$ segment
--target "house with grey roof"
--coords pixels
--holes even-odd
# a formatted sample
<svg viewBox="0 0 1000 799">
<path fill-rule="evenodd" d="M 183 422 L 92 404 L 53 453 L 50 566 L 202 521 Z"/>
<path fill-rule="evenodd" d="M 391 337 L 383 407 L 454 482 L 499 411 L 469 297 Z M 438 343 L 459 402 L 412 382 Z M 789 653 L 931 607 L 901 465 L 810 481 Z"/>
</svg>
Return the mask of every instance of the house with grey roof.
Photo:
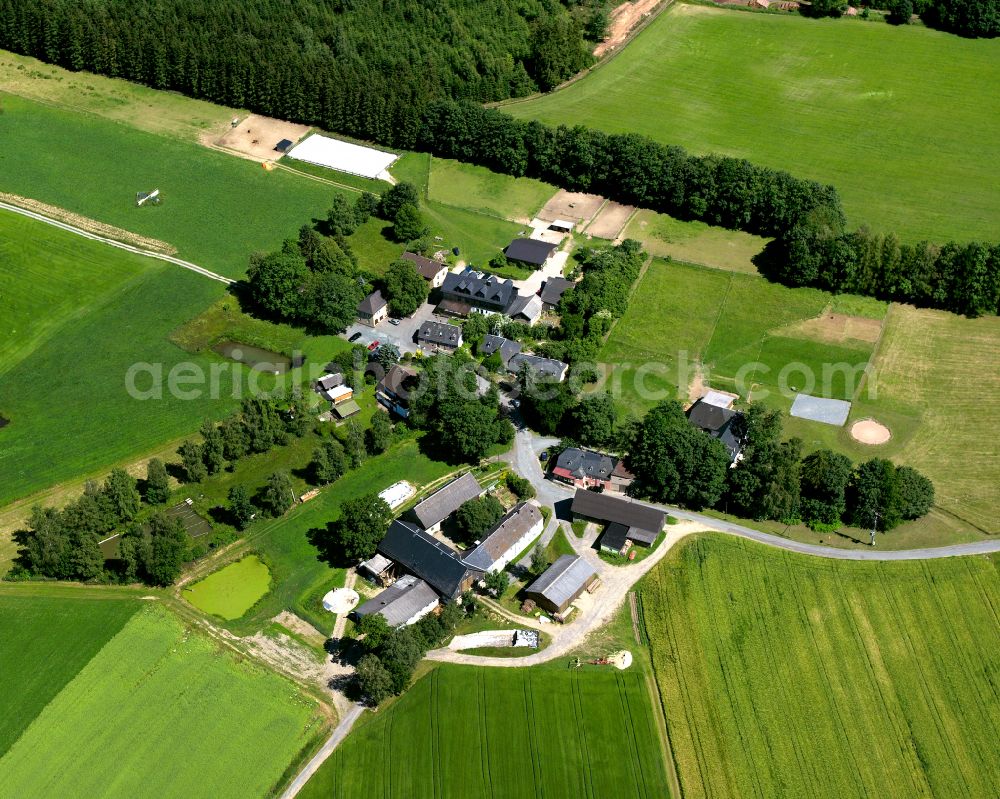
<svg viewBox="0 0 1000 799">
<path fill-rule="evenodd" d="M 616 465 L 615 459 L 602 453 L 568 446 L 557 456 L 552 473 L 554 478 L 559 481 L 582 488 L 598 487 L 605 489 L 611 486 L 611 477 Z"/>
<path fill-rule="evenodd" d="M 538 507 L 528 502 L 521 502 L 507 513 L 475 548 L 465 553 L 463 560 L 468 564 L 486 573 L 501 571 L 541 533 L 543 528 L 543 517 Z"/>
<path fill-rule="evenodd" d="M 505 312 L 511 319 L 533 325 L 540 319 L 543 312 L 543 306 L 542 301 L 538 295 L 526 295 L 516 294 Z"/>
<path fill-rule="evenodd" d="M 541 302 L 546 310 L 554 310 L 559 304 L 563 295 L 567 289 L 575 285 L 574 281 L 560 277 L 554 277 L 546 280 L 539 295 Z"/>
<path fill-rule="evenodd" d="M 505 313 L 512 299 L 518 295 L 511 279 L 503 279 L 468 269 L 460 273 L 447 273 L 439 290 L 443 297 L 472 307 L 499 313 Z"/>
<path fill-rule="evenodd" d="M 357 305 L 357 314 L 359 323 L 372 327 L 376 327 L 380 323 L 386 319 L 388 315 L 388 305 L 380 290 L 375 290 L 368 295 Z"/>
<path fill-rule="evenodd" d="M 580 555 L 562 555 L 553 564 L 525 589 L 526 598 L 533 600 L 536 604 L 552 613 L 565 614 L 572 603 L 586 590 L 593 591 L 596 587 L 598 580 L 595 570 Z"/>
<path fill-rule="evenodd" d="M 421 527 L 430 532 L 436 532 L 440 530 L 442 522 L 458 509 L 466 501 L 480 497 L 485 491 L 471 472 L 467 472 L 449 483 L 416 505 L 410 512 L 412 516 Z"/>
<path fill-rule="evenodd" d="M 688 410 L 687 415 L 689 424 L 718 439 L 725 445 L 730 457 L 731 462 L 735 463 L 739 456 L 743 446 L 746 434 L 744 414 L 731 408 L 719 406 L 699 399 Z"/>
<path fill-rule="evenodd" d="M 372 599 L 355 609 L 354 614 L 358 619 L 377 613 L 383 616 L 390 627 L 397 628 L 415 623 L 438 607 L 440 600 L 438 593 L 423 580 L 412 575 L 405 575 Z"/>
<path fill-rule="evenodd" d="M 457 552 L 416 525 L 401 519 L 395 519 L 378 546 L 378 552 L 393 561 L 401 571 L 421 579 L 446 599 L 456 599 L 483 576 L 483 572 L 465 563 Z"/>
<path fill-rule="evenodd" d="M 512 357 L 521 352 L 521 343 L 498 335 L 487 334 L 483 339 L 479 346 L 479 353 L 484 356 L 489 357 L 495 353 L 499 353 L 502 365 L 506 369 Z"/>
<path fill-rule="evenodd" d="M 409 404 L 412 393 L 419 388 L 420 380 L 417 372 L 403 365 L 395 364 L 376 386 L 376 400 L 387 409 L 406 419 L 409 415 Z"/>
<path fill-rule="evenodd" d="M 461 327 L 445 323 L 441 323 L 428 320 L 422 323 L 416 334 L 417 343 L 424 347 L 431 347 L 449 350 L 454 350 L 461 346 L 463 341 Z"/>
<path fill-rule="evenodd" d="M 519 374 L 525 366 L 533 377 L 554 380 L 560 383 L 564 380 L 569 367 L 566 363 L 553 359 L 526 353 L 519 353 L 510 359 L 507 369 L 512 373 Z"/>
</svg>

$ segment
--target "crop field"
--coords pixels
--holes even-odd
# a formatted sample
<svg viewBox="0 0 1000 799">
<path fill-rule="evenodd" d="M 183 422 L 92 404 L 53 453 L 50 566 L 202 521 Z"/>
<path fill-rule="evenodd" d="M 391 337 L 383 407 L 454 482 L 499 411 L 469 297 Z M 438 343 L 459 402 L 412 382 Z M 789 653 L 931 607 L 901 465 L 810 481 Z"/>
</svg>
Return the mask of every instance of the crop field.
<svg viewBox="0 0 1000 799">
<path fill-rule="evenodd" d="M 190 587 L 184 589 L 184 596 L 191 604 L 206 613 L 215 615 L 228 620 L 236 619 L 244 615 L 269 590 L 270 576 L 267 566 L 256 556 L 250 556 L 227 566 L 212 574 Z"/>
<path fill-rule="evenodd" d="M 716 536 L 688 540 L 664 560 L 643 584 L 642 597 L 653 660 L 684 796 L 912 797 L 917 796 L 988 797 L 1000 794 L 1000 761 L 995 757 L 1000 718 L 995 676 L 1000 672 L 1000 623 L 995 609 L 1000 577 L 995 556 L 890 564 L 826 561 L 774 550 L 751 542 Z"/>
<path fill-rule="evenodd" d="M 370 796 L 473 797 L 545 798 L 622 796 L 660 799 L 668 795 L 660 737 L 642 673 L 637 668 L 627 672 L 482 669 L 441 666 L 415 684 L 401 699 L 357 728 L 321 767 L 299 795 L 307 799 L 357 799 Z"/>
<path fill-rule="evenodd" d="M 555 186 L 530 178 L 517 178 L 494 172 L 486 168 L 448 159 L 432 158 L 427 197 L 443 204 L 471 210 L 505 219 L 529 221 L 558 190 Z"/>
<path fill-rule="evenodd" d="M 136 600 L 124 598 L 69 598 L 21 595 L 16 590 L 0 591 L 0 659 L 0 757 L 2 757 L 45 707 L 127 622 L 140 606 Z M 0 765 L 0 779 L 5 773 Z"/>
<path fill-rule="evenodd" d="M 918 27 L 897 27 L 846 20 L 812 20 L 793 15 L 749 14 L 680 3 L 656 19 L 609 62 L 561 91 L 504 107 L 511 114 L 555 124 L 585 124 L 611 132 L 636 132 L 701 153 L 715 152 L 734 155 L 837 186 L 851 222 L 898 232 L 905 240 L 994 239 L 1000 208 L 1000 140 L 993 132 L 1000 110 L 1000 41 L 971 40 Z"/>
<path fill-rule="evenodd" d="M 315 217 L 324 217 L 337 188 L 282 170 L 267 172 L 259 164 L 169 136 L 156 135 L 99 117 L 43 104 L 10 94 L 1 94 L 4 112 L 0 117 L 0 136 L 7 141 L 17 141 L 19 146 L 0 151 L 0 190 L 36 199 L 100 221 L 172 244 L 183 258 L 233 278 L 244 274 L 250 252 L 273 249 Z M 164 201 L 158 206 L 135 207 L 135 193 L 159 188 Z"/>
<path fill-rule="evenodd" d="M 42 228 L 38 222 L 7 211 L 0 211 L 0 295 L 3 299 L 3 312 L 0 318 L 0 376 L 28 357 L 44 342 L 56 334 L 63 325 L 114 294 L 126 284 L 157 264 L 154 260 L 126 253 L 58 230 L 41 240 Z"/>
<path fill-rule="evenodd" d="M 242 798 L 268 796 L 286 769 L 320 728 L 314 706 L 289 682 L 223 650 L 204 636 L 187 628 L 162 608 L 148 605 L 137 612 L 46 705 L 0 761 L 0 781 L 6 796 L 125 797 L 148 795 L 179 798 L 196 795 Z M 20 668 L 36 668 L 35 660 L 24 659 Z M 62 650 L 66 639 L 57 639 Z"/>
<path fill-rule="evenodd" d="M 850 399 L 853 392 L 846 372 L 829 370 L 824 386 L 824 363 L 866 364 L 869 359 L 886 305 L 858 298 L 840 298 L 812 289 L 789 289 L 754 276 L 658 260 L 653 260 L 622 319 L 616 324 L 598 360 L 617 369 L 621 389 L 614 389 L 622 405 L 635 410 L 644 409 L 669 396 L 687 397 L 688 385 L 703 367 L 705 381 L 716 387 L 745 394 L 752 386 L 758 396 L 765 387 L 773 394 L 783 382 L 790 388 L 805 389 L 802 367 L 816 375 L 815 393 L 833 398 Z M 842 336 L 815 321 L 834 313 L 834 320 L 847 316 L 854 321 Z M 640 390 L 644 379 L 648 392 Z"/>
</svg>

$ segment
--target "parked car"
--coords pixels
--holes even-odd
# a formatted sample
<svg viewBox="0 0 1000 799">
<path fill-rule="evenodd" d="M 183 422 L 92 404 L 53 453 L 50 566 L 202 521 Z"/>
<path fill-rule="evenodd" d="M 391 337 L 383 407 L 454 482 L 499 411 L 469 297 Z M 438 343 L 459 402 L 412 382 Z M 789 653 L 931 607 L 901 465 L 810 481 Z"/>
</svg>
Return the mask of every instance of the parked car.
<svg viewBox="0 0 1000 799">
<path fill-rule="evenodd" d="M 396 326 L 400 325 L 400 320 L 393 318 L 389 320 L 391 325 Z"/>
<path fill-rule="evenodd" d="M 368 350 L 371 352 L 375 351 L 380 345 L 380 341 L 372 341 L 368 346 Z"/>
<path fill-rule="evenodd" d="M 549 454 L 547 451 L 543 451 L 540 456 L 540 460 L 544 463 L 545 462 L 549 459 Z"/>
<path fill-rule="evenodd" d="M 362 333 L 360 332 L 356 332 L 356 333 L 349 337 L 349 342 L 353 343 L 362 337 Z"/>
</svg>

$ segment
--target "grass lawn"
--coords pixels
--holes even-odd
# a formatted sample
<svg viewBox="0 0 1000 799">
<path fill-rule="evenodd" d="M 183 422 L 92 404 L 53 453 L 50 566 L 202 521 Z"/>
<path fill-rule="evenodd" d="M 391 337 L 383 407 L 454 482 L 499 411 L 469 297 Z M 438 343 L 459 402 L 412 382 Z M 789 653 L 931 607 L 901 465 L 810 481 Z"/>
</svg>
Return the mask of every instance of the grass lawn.
<svg viewBox="0 0 1000 799">
<path fill-rule="evenodd" d="M 644 250 L 655 256 L 668 257 L 685 262 L 734 271 L 756 274 L 757 270 L 751 259 L 763 250 L 767 239 L 745 233 L 712 226 L 696 221 L 685 222 L 666 215 L 647 210 L 640 210 L 633 217 L 623 235 L 642 242 Z"/>
<path fill-rule="evenodd" d="M 0 684 L 0 757 L 6 752 L 50 702 L 126 623 L 141 605 L 133 599 L 108 597 L 104 598 L 56 597 L 23 595 L 17 587 L 0 590 Z"/>
<path fill-rule="evenodd" d="M 41 236 L 45 229 L 38 222 L 7 211 L 0 211 L 0 295 L 3 299 L 3 313 L 0 317 L 0 376 L 28 357 L 42 344 L 75 318 L 79 318 L 129 282 L 157 264 L 154 260 L 130 254 L 53 228 L 50 235 Z"/>
<path fill-rule="evenodd" d="M 504 108 L 511 114 L 555 124 L 585 124 L 611 132 L 637 131 L 665 143 L 682 145 L 697 153 L 727 153 L 837 186 L 851 222 L 898 232 L 904 240 L 994 239 L 1000 210 L 1000 139 L 993 132 L 1000 113 L 1000 41 L 971 40 L 915 26 L 896 27 L 845 20 L 813 20 L 794 15 L 749 14 L 680 3 L 657 18 L 607 64 L 563 90 Z"/>
<path fill-rule="evenodd" d="M 440 203 L 510 220 L 529 221 L 558 190 L 555 186 L 530 178 L 517 178 L 491 171 L 487 168 L 448 159 L 432 158 L 429 177 L 428 198 Z"/>
<path fill-rule="evenodd" d="M 823 561 L 719 536 L 701 536 L 681 544 L 641 585 L 644 614 L 658 683 L 684 796 L 905 797 L 939 795 L 970 797 L 996 796 L 1000 790 L 1000 766 L 995 755 L 1000 718 L 994 678 L 1000 668 L 1000 626 L 994 605 L 1000 582 L 995 556 L 893 564 Z"/>
<path fill-rule="evenodd" d="M 267 566 L 257 556 L 250 556 L 227 566 L 189 587 L 184 589 L 185 599 L 202 611 L 228 620 L 237 619 L 246 613 L 269 589 L 271 580 Z"/>
<path fill-rule="evenodd" d="M 751 275 L 732 273 L 657 259 L 652 262 L 622 319 L 616 324 L 598 359 L 614 368 L 612 388 L 625 408 L 641 412 L 666 397 L 687 397 L 688 386 L 701 369 L 706 383 L 745 395 L 753 386 L 758 394 L 765 387 L 774 395 L 783 384 L 791 391 L 809 388 L 800 371 L 806 367 L 816 378 L 813 394 L 849 400 L 854 392 L 844 371 L 827 369 L 828 379 L 824 379 L 824 364 L 867 364 L 874 342 L 837 334 L 814 322 L 823 314 L 847 309 L 874 319 L 870 325 L 864 317 L 857 322 L 870 333 L 878 334 L 878 315 L 886 313 L 884 303 L 838 302 L 830 295 L 814 289 L 790 289 Z"/>
<path fill-rule="evenodd" d="M 490 259 L 502 251 L 525 227 L 499 218 L 442 204 L 428 199 L 422 204 L 421 209 L 432 236 L 441 238 L 434 243 L 445 249 L 459 248 L 459 259 L 480 268 L 486 267 Z M 530 274 L 529 270 L 511 267 L 502 271 L 504 277 L 523 278 Z"/>
<path fill-rule="evenodd" d="M 548 799 L 613 796 L 657 798 L 668 796 L 660 738 L 644 677 L 639 668 L 625 672 L 522 669 L 478 669 L 445 665 L 433 670 L 390 707 L 366 718 L 322 766 L 301 792 L 303 799 L 351 799 L 374 796 L 464 797 L 544 797 Z"/>
<path fill-rule="evenodd" d="M 5 794 L 12 796 L 112 797 L 209 795 L 217 797 L 264 797 L 270 795 L 288 766 L 319 731 L 319 719 L 313 705 L 290 682 L 226 650 L 159 607 L 151 605 L 140 610 L 49 703 L 0 761 Z"/>
<path fill-rule="evenodd" d="M 47 105 L 10 94 L 3 94 L 0 136 L 19 143 L 17 148 L 0 152 L 0 190 L 43 201 L 94 219 L 167 242 L 178 248 L 179 255 L 209 269 L 235 278 L 243 274 L 252 251 L 273 249 L 313 218 L 324 218 L 332 197 L 340 189 L 281 170 L 266 172 L 259 164 L 173 137 L 156 135 L 93 115 Z M 135 192 L 160 188 L 163 205 L 135 207 Z"/>
</svg>

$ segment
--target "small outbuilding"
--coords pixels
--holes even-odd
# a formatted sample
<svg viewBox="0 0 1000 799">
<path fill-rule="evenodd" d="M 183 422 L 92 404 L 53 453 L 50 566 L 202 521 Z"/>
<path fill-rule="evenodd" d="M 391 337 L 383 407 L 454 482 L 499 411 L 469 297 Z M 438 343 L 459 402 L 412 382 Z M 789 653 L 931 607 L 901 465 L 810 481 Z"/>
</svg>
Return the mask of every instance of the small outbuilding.
<svg viewBox="0 0 1000 799">
<path fill-rule="evenodd" d="M 294 143 L 290 140 L 286 138 L 282 138 L 274 147 L 274 151 L 284 154 L 288 152 L 292 147 Z"/>
<path fill-rule="evenodd" d="M 572 603 L 586 590 L 593 590 L 597 586 L 598 578 L 593 568 L 580 555 L 562 555 L 544 572 L 525 589 L 525 597 L 533 601 L 539 606 L 552 613 L 564 614 Z"/>
</svg>

